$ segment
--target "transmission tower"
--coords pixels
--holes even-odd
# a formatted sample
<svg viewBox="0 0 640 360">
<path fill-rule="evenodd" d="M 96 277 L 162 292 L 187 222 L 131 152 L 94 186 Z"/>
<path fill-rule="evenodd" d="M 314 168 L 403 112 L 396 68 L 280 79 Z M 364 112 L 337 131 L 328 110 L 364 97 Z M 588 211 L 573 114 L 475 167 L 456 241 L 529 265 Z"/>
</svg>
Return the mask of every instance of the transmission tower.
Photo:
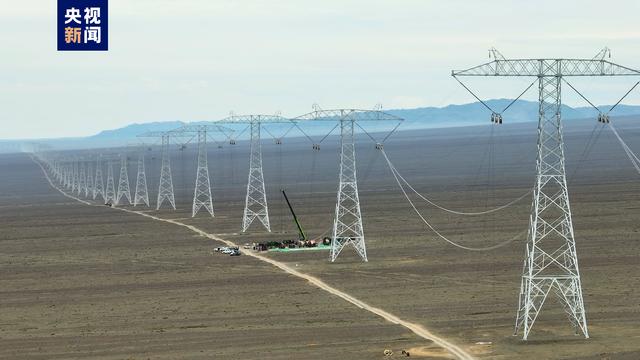
<svg viewBox="0 0 640 360">
<path fill-rule="evenodd" d="M 367 261 L 367 257 L 359 198 L 356 173 L 356 165 L 354 135 L 354 121 L 341 119 L 340 122 L 340 160 L 339 183 L 332 239 L 333 239 L 331 250 L 331 261 L 335 261 L 339 254 L 346 244 L 351 243 L 355 248 L 357 252 L 364 261 Z"/>
<path fill-rule="evenodd" d="M 128 177 L 128 167 L 127 158 L 126 154 L 121 155 L 119 180 L 116 200 L 114 205 L 120 205 L 123 195 L 127 200 L 130 205 L 132 203 L 131 198 L 129 182 Z"/>
<path fill-rule="evenodd" d="M 249 170 L 245 203 L 242 225 L 242 232 L 246 232 L 252 224 L 257 218 L 267 231 L 271 232 L 269 218 L 262 163 L 261 138 L 261 129 L 264 123 L 293 123 L 290 119 L 284 118 L 278 115 L 234 115 L 217 122 L 230 124 L 245 123 L 250 127 L 250 153 Z"/>
<path fill-rule="evenodd" d="M 340 153 L 339 180 L 331 247 L 330 258 L 333 263 L 347 244 L 351 244 L 363 261 L 368 262 L 357 183 L 354 131 L 359 122 L 368 121 L 396 121 L 400 123 L 403 119 L 377 110 L 361 110 L 351 109 L 323 110 L 318 108 L 314 111 L 296 118 L 294 120 L 329 121 L 338 122 L 340 129 Z M 318 146 L 314 142 L 314 150 Z"/>
<path fill-rule="evenodd" d="M 102 196 L 103 200 L 106 202 L 104 187 L 102 168 L 101 156 L 99 155 L 96 160 L 96 169 L 94 186 L 93 193 L 93 199 L 95 200 L 98 195 Z"/>
<path fill-rule="evenodd" d="M 252 122 L 250 125 L 251 142 L 250 143 L 250 161 L 245 206 L 243 216 L 242 231 L 245 233 L 253 221 L 257 218 L 269 232 L 271 231 L 268 212 L 268 206 L 266 196 L 262 163 L 262 157 L 260 135 L 261 124 L 258 122 Z"/>
<path fill-rule="evenodd" d="M 515 334 L 522 330 L 523 340 L 527 340 L 531 329 L 549 294 L 553 294 L 563 306 L 566 313 L 577 334 L 581 333 L 588 339 L 587 324 L 575 243 L 573 226 L 565 173 L 565 162 L 561 115 L 561 82 L 564 77 L 584 76 L 623 76 L 640 75 L 638 71 L 612 63 L 604 59 L 609 49 L 605 49 L 592 59 L 505 59 L 501 54 L 492 61 L 466 70 L 452 71 L 452 76 L 524 76 L 537 77 L 539 96 L 538 145 L 536 167 L 537 171 L 532 206 L 515 328 Z"/>
<path fill-rule="evenodd" d="M 133 205 L 136 206 L 143 203 L 147 206 L 149 206 L 149 202 L 148 195 L 146 178 L 144 156 L 144 150 L 140 150 L 138 157 L 138 161 L 136 181 L 136 185 Z"/>
<path fill-rule="evenodd" d="M 194 191 L 194 195 L 192 207 L 192 217 L 194 217 L 203 205 L 211 215 L 214 216 L 213 206 L 211 192 L 208 166 L 206 140 L 207 134 L 206 129 L 198 131 L 198 163 L 196 177 L 196 182 Z"/>
<path fill-rule="evenodd" d="M 170 163 L 169 145 L 170 135 L 166 134 L 162 134 L 162 157 L 161 172 L 159 184 L 159 189 L 158 193 L 156 210 L 160 209 L 162 204 L 166 199 L 170 203 L 174 210 L 176 209 L 174 191 L 171 172 Z"/>
<path fill-rule="evenodd" d="M 115 181 L 114 183 L 113 165 L 112 160 L 107 160 L 107 182 L 106 189 L 104 197 L 105 203 L 109 203 L 113 204 L 116 202 Z"/>
<path fill-rule="evenodd" d="M 177 138 L 184 139 L 188 142 L 196 138 L 198 142 L 198 150 L 196 178 L 192 208 L 192 217 L 194 217 L 203 206 L 207 209 L 211 216 L 214 216 L 213 203 L 211 192 L 211 185 L 208 166 L 207 153 L 207 140 L 213 132 L 220 132 L 224 134 L 228 137 L 232 130 L 216 124 L 202 124 L 198 125 L 186 125 L 168 132 L 173 138 Z M 215 141 L 215 138 L 211 138 Z"/>
<path fill-rule="evenodd" d="M 162 144 L 162 162 L 160 174 L 159 189 L 158 193 L 156 210 L 160 209 L 164 201 L 168 201 L 175 211 L 176 208 L 175 203 L 175 198 L 171 170 L 169 149 L 172 137 L 174 139 L 188 138 L 187 143 L 193 138 L 193 134 L 195 127 L 187 125 L 174 130 L 161 132 L 157 131 L 147 132 L 137 136 L 141 138 L 161 138 Z M 181 147 L 185 145 L 185 143 L 181 143 Z"/>
</svg>

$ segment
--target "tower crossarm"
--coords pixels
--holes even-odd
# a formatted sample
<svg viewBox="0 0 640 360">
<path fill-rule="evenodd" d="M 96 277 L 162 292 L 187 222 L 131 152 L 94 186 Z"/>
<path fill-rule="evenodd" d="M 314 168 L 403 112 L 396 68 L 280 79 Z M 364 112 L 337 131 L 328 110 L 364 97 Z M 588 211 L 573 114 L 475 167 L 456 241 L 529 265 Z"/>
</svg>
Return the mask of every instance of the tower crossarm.
<svg viewBox="0 0 640 360">
<path fill-rule="evenodd" d="M 165 131 L 150 131 L 137 135 L 138 138 L 153 138 L 164 139 L 167 145 L 172 143 L 182 145 L 189 143 L 197 137 L 197 131 L 192 132 L 186 131 L 179 131 L 175 130 Z"/>
<path fill-rule="evenodd" d="M 171 130 L 168 132 L 174 136 L 179 136 L 185 134 L 190 134 L 197 133 L 204 130 L 208 132 L 212 132 L 229 133 L 233 132 L 235 130 L 216 124 L 190 124 L 188 125 L 184 125 L 176 129 Z"/>
<path fill-rule="evenodd" d="M 216 121 L 216 123 L 231 124 L 248 124 L 257 122 L 260 123 L 291 123 L 293 120 L 279 115 L 265 115 L 261 114 L 241 115 L 235 115 L 235 114 L 221 120 Z"/>
<path fill-rule="evenodd" d="M 545 59 L 499 59 L 464 70 L 452 70 L 452 76 L 534 76 L 538 77 L 577 76 L 640 76 L 640 71 L 616 64 L 607 60 L 601 59 L 556 59 L 549 58 Z"/>
<path fill-rule="evenodd" d="M 155 138 L 162 137 L 169 134 L 171 132 L 165 131 L 148 131 L 137 135 L 137 137 L 142 138 Z"/>
<path fill-rule="evenodd" d="M 343 120 L 366 121 L 403 121 L 403 118 L 378 110 L 345 109 L 336 109 L 330 110 L 318 109 L 293 119 L 297 121 L 307 121 L 311 120 L 316 121 L 338 121 Z"/>
<path fill-rule="evenodd" d="M 169 135 L 175 138 L 186 138 L 190 139 L 197 136 L 204 134 L 210 139 L 212 133 L 222 133 L 225 137 L 230 138 L 236 130 L 217 124 L 190 124 L 188 125 L 184 125 L 179 128 L 169 131 Z"/>
</svg>

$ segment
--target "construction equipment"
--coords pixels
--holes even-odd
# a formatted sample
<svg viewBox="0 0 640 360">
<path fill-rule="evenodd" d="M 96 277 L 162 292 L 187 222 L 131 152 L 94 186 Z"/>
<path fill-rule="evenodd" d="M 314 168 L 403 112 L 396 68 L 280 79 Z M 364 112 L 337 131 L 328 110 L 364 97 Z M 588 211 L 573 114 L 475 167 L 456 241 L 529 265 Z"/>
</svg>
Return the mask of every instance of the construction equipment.
<svg viewBox="0 0 640 360">
<path fill-rule="evenodd" d="M 299 234 L 299 240 L 302 241 L 306 241 L 307 239 L 306 235 L 303 230 L 299 221 L 296 215 L 288 198 L 284 189 L 281 189 L 281 191 L 293 217 L 295 223 L 297 227 Z"/>
</svg>

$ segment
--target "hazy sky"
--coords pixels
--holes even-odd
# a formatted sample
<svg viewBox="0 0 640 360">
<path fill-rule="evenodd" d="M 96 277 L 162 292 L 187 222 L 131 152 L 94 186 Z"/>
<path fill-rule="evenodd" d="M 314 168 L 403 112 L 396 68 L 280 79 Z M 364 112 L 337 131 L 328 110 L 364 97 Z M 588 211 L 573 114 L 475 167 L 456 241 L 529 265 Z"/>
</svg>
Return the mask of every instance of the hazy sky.
<svg viewBox="0 0 640 360">
<path fill-rule="evenodd" d="M 109 52 L 56 52 L 56 0 L 0 0 L 0 106 L 1 138 L 27 138 L 89 135 L 135 122 L 215 120 L 234 113 L 281 113 L 293 116 L 310 111 L 314 102 L 324 108 L 347 107 L 371 108 L 380 103 L 386 108 L 433 106 L 474 101 L 450 76 L 451 69 L 465 68 L 488 61 L 488 47 L 495 46 L 509 57 L 590 57 L 606 45 L 613 49 L 612 61 L 640 69 L 640 1 L 503 1 L 301 0 L 279 1 L 205 0 L 109 0 Z M 598 103 L 613 103 L 635 82 L 630 79 L 619 81 L 597 79 L 575 83 Z M 515 97 L 532 80 L 493 79 L 469 83 L 486 98 Z M 565 90 L 567 104 L 585 105 Z M 640 104 L 640 92 L 625 102 Z"/>
</svg>

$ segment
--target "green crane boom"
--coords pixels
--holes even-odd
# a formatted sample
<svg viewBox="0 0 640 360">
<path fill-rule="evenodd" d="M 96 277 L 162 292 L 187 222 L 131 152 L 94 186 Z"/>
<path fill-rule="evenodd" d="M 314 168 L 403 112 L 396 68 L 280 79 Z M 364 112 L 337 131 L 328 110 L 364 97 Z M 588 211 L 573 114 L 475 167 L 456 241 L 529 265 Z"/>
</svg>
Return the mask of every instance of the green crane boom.
<svg viewBox="0 0 640 360">
<path fill-rule="evenodd" d="M 305 234 L 297 217 L 293 209 L 284 189 L 281 189 L 282 193 L 284 197 L 292 215 L 299 232 L 299 239 L 300 241 L 304 241 L 307 239 Z"/>
</svg>

